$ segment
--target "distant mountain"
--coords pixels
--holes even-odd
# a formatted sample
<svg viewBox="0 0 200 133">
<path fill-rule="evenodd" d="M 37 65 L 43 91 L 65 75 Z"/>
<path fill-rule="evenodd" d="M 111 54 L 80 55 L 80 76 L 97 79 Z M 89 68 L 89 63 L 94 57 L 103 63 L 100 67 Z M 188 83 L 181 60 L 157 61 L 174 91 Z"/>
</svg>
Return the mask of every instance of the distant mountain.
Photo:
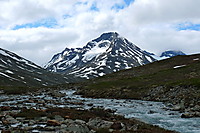
<svg viewBox="0 0 200 133">
<path fill-rule="evenodd" d="M 61 76 L 60 74 L 56 74 L 48 71 L 33 63 L 9 51 L 0 48 L 0 86 L 46 86 L 58 84 L 67 82 L 67 77 Z"/>
<path fill-rule="evenodd" d="M 150 63 L 156 60 L 152 57 L 152 56 L 135 45 L 129 41 L 125 38 L 120 36 L 118 33 L 114 32 L 109 32 L 111 33 L 105 33 L 96 39 L 93 40 L 87 43 L 87 45 L 82 48 L 73 48 L 69 49 L 67 48 L 63 51 L 62 52 L 55 55 L 53 57 L 48 63 L 45 67 L 47 70 L 55 72 L 64 73 L 70 75 L 75 75 L 76 77 L 85 78 L 87 79 L 102 76 L 106 74 L 118 71 L 123 69 L 127 69 L 138 66 Z"/>
<path fill-rule="evenodd" d="M 162 53 L 160 57 L 169 57 L 167 58 L 176 56 L 181 55 L 187 55 L 181 51 L 169 50 L 171 51 L 166 51 Z"/>
</svg>

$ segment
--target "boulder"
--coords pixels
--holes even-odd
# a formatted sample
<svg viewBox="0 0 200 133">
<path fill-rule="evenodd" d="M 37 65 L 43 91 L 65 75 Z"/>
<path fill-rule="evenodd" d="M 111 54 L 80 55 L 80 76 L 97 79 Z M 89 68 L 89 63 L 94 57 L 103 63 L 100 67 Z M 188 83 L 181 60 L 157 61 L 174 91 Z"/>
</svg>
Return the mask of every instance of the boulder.
<svg viewBox="0 0 200 133">
<path fill-rule="evenodd" d="M 181 118 L 190 118 L 194 117 L 195 114 L 193 113 L 185 113 L 181 115 Z"/>
<path fill-rule="evenodd" d="M 191 112 L 189 113 L 185 113 L 181 115 L 181 118 L 187 118 L 200 117 L 200 112 Z"/>
<path fill-rule="evenodd" d="M 121 130 L 123 128 L 123 124 L 119 122 L 114 122 L 111 126 L 110 128 L 116 130 Z"/>
<path fill-rule="evenodd" d="M 70 132 L 77 133 L 90 133 L 90 131 L 86 124 L 82 124 L 72 123 L 68 125 L 67 124 L 67 128 L 65 128 L 65 130 Z"/>
<path fill-rule="evenodd" d="M 190 110 L 196 111 L 200 111 L 200 105 L 196 105 Z"/>
<path fill-rule="evenodd" d="M 76 119 L 75 122 L 81 124 L 86 124 L 86 122 L 82 120 Z"/>
<path fill-rule="evenodd" d="M 5 119 L 8 123 L 9 124 L 14 124 L 19 123 L 19 121 L 15 119 L 11 116 L 7 115 Z"/>
<path fill-rule="evenodd" d="M 70 125 L 68 124 L 75 123 L 74 121 L 70 119 L 65 119 L 67 120 L 63 121 L 63 124 Z"/>
<path fill-rule="evenodd" d="M 55 115 L 54 118 L 56 120 L 60 122 L 63 122 L 64 120 L 64 118 L 59 115 Z"/>
<path fill-rule="evenodd" d="M 88 126 L 94 129 L 106 128 L 110 128 L 111 126 L 111 124 L 112 126 L 114 122 L 106 121 L 101 119 L 97 117 L 97 118 L 90 119 L 88 123 L 87 124 Z"/>
<path fill-rule="evenodd" d="M 180 111 L 184 109 L 185 109 L 184 104 L 178 104 L 174 105 L 175 106 L 171 109 L 174 111 Z"/>
<path fill-rule="evenodd" d="M 56 120 L 48 120 L 47 123 L 48 126 L 60 126 L 62 124 Z"/>
</svg>

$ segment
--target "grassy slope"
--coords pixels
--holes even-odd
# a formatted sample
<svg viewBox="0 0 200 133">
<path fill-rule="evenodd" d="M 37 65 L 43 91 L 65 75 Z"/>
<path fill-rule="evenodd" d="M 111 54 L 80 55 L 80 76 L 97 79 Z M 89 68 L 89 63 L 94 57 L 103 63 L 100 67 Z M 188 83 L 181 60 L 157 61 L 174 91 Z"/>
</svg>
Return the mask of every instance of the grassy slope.
<svg viewBox="0 0 200 133">
<path fill-rule="evenodd" d="M 197 96 L 195 97 L 200 98 L 200 61 L 195 59 L 200 58 L 200 54 L 196 55 L 184 56 L 179 56 L 165 60 L 155 62 L 147 65 L 134 68 L 127 70 L 125 70 L 95 79 L 85 84 L 80 88 L 82 88 L 78 93 L 86 96 L 93 97 L 119 98 L 125 98 L 142 99 L 148 96 L 151 91 L 160 86 L 163 86 L 163 94 L 160 93 L 159 95 L 163 95 L 169 91 L 173 88 L 177 86 L 182 87 L 192 87 L 191 91 L 194 90 L 191 94 Z M 185 67 L 174 69 L 173 66 L 186 65 Z"/>
</svg>

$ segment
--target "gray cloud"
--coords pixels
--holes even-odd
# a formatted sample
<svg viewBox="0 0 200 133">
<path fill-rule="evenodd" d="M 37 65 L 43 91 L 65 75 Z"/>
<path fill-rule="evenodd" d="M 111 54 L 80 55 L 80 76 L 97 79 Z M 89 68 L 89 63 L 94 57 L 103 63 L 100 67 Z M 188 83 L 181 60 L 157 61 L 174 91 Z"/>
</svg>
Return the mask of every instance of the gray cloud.
<svg viewBox="0 0 200 133">
<path fill-rule="evenodd" d="M 119 10 L 110 9 L 117 4 L 125 5 L 124 0 L 107 1 L 109 0 L 101 0 L 97 1 L 93 0 L 76 0 L 72 1 L 60 0 L 17 0 L 7 1 L 0 1 L 0 47 L 13 51 L 26 58 L 39 64 L 44 64 L 56 53 L 61 52 L 66 47 L 81 47 L 91 40 L 97 37 L 104 32 L 112 31 L 116 31 L 143 49 L 160 54 L 162 51 L 172 49 L 182 50 L 187 53 L 198 53 L 200 48 L 200 31 L 185 30 L 181 31 L 177 30 L 176 26 L 181 23 L 187 22 L 196 23 L 200 23 L 200 9 L 198 6 L 200 5 L 200 1 L 194 0 L 169 0 L 165 1 L 161 0 L 137 0 L 127 7 L 126 8 Z M 16 25 L 20 25 L 37 21 L 50 17 L 54 18 L 58 21 L 58 26 L 49 29 L 44 27 L 32 28 L 27 28 L 16 30 L 12 30 L 10 29 Z M 95 4 L 99 11 L 91 10 L 91 6 L 95 3 Z M 67 18 L 63 18 L 64 14 L 68 16 Z"/>
</svg>

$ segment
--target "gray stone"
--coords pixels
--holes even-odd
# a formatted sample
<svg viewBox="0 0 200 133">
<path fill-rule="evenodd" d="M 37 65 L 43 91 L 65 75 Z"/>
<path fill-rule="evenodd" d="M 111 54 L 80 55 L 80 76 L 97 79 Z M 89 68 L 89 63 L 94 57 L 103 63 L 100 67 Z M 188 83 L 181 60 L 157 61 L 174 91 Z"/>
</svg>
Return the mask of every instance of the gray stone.
<svg viewBox="0 0 200 133">
<path fill-rule="evenodd" d="M 68 124 L 75 123 L 74 121 L 70 119 L 65 119 L 67 120 L 63 121 L 63 124 L 70 125 Z"/>
<path fill-rule="evenodd" d="M 67 128 L 67 125 L 63 124 L 61 124 L 61 128 Z"/>
<path fill-rule="evenodd" d="M 26 123 L 26 122 L 30 124 L 28 125 L 33 125 L 37 122 L 33 120 L 28 121 L 30 120 L 23 121 Z"/>
<path fill-rule="evenodd" d="M 194 117 L 195 114 L 193 113 L 185 113 L 181 115 L 181 118 L 190 118 Z"/>
<path fill-rule="evenodd" d="M 15 119 L 11 116 L 7 115 L 9 116 L 5 116 L 7 117 L 5 118 L 8 123 L 13 124 L 19 123 L 19 121 Z"/>
<path fill-rule="evenodd" d="M 200 111 L 200 106 L 199 105 L 196 105 L 191 109 L 195 111 Z"/>
<path fill-rule="evenodd" d="M 64 120 L 64 118 L 59 115 L 55 115 L 54 118 L 56 120 L 60 122 L 63 122 Z"/>
<path fill-rule="evenodd" d="M 17 117 L 16 120 L 22 122 L 26 119 L 23 117 Z"/>
<path fill-rule="evenodd" d="M 82 120 L 76 119 L 75 122 L 78 123 L 82 124 L 86 124 L 86 122 Z"/>
<path fill-rule="evenodd" d="M 113 123 L 113 122 L 103 120 L 97 117 L 97 118 L 92 119 L 91 118 L 87 124 L 88 126 L 94 129 L 105 128 L 110 128 Z"/>
<path fill-rule="evenodd" d="M 90 131 L 86 124 L 82 125 L 83 124 L 74 124 L 72 123 L 71 125 L 70 123 L 66 129 L 66 131 L 69 131 L 75 133 L 90 133 Z"/>
<path fill-rule="evenodd" d="M 171 109 L 174 111 L 180 111 L 184 109 L 185 109 L 184 104 L 182 103 L 180 104 L 173 105 L 175 106 Z"/>
<path fill-rule="evenodd" d="M 28 131 L 33 129 L 33 127 L 29 126 L 25 127 L 24 126 L 24 130 L 27 130 Z"/>
</svg>

